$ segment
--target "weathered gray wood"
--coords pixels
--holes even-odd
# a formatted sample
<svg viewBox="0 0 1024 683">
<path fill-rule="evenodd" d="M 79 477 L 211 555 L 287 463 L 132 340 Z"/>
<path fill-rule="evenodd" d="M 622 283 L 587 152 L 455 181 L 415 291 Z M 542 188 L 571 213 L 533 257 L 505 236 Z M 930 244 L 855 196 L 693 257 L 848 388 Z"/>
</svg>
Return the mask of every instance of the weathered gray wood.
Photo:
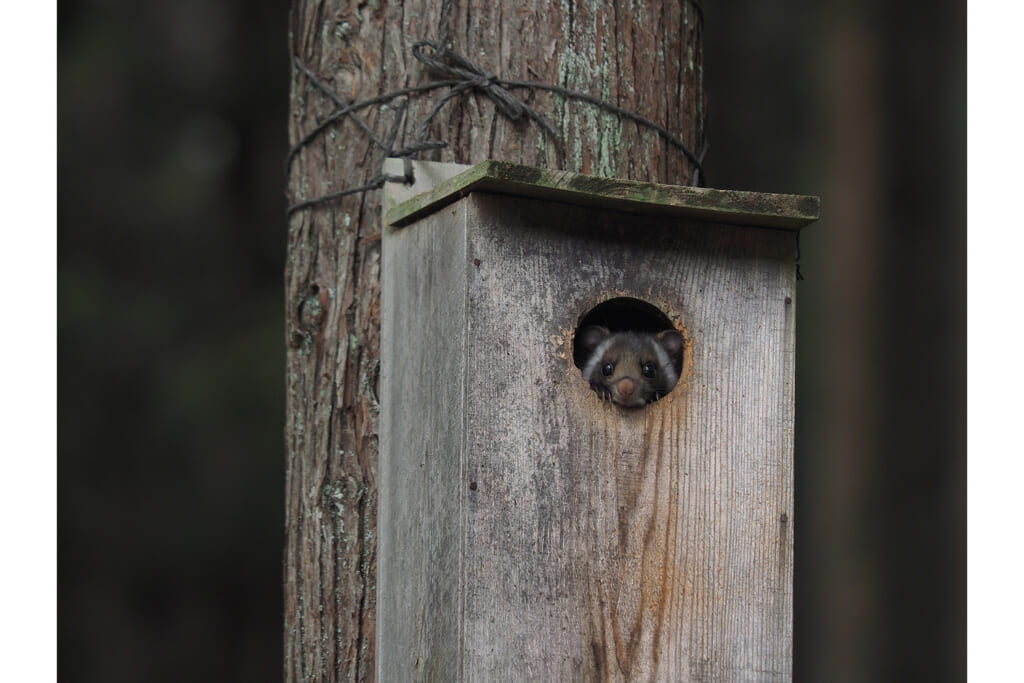
<svg viewBox="0 0 1024 683">
<path fill-rule="evenodd" d="M 382 357 L 381 388 L 382 414 L 380 447 L 389 457 L 380 459 L 378 469 L 378 558 L 378 591 L 378 641 L 398 647 L 383 650 L 376 661 L 379 681 L 456 680 L 460 662 L 462 522 L 461 508 L 465 486 L 462 473 L 465 432 L 466 232 L 438 221 L 391 236 L 383 244 L 381 337 L 388 339 L 387 362 Z"/>
<path fill-rule="evenodd" d="M 378 624 L 379 680 L 790 681 L 792 652 L 794 233 L 611 211 L 527 198 L 473 193 L 403 229 L 387 228 L 384 238 Z M 629 411 L 598 400 L 572 363 L 572 336 L 581 316 L 601 301 L 620 296 L 636 297 L 657 306 L 683 329 L 688 340 L 685 377 L 671 395 L 645 409 Z"/>
<path fill-rule="evenodd" d="M 451 163 L 414 160 L 409 160 L 413 183 L 395 181 L 388 184 L 387 189 L 382 195 L 382 213 L 386 215 L 394 207 L 415 197 L 432 191 L 441 184 L 471 168 L 471 165 Z M 402 177 L 405 172 L 405 160 L 400 158 L 389 158 L 384 161 L 383 171 L 385 175 L 394 178 Z"/>
<path fill-rule="evenodd" d="M 530 167 L 489 159 L 469 168 L 426 192 L 412 196 L 387 211 L 386 218 L 391 225 L 400 226 L 408 224 L 471 191 L 482 191 L 548 199 L 624 211 L 670 215 L 683 218 L 785 229 L 798 229 L 818 219 L 820 204 L 818 197 L 689 187 L 593 176 L 559 170 Z"/>
</svg>

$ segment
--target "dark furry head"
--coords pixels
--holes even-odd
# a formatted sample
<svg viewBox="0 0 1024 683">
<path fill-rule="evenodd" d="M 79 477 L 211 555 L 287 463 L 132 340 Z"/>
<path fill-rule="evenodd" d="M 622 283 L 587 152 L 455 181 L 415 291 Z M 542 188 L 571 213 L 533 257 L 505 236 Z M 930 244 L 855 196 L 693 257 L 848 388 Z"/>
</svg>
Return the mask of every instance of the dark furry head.
<svg viewBox="0 0 1024 683">
<path fill-rule="evenodd" d="M 583 376 L 598 395 L 625 407 L 640 407 L 657 400 L 667 394 L 678 382 L 681 366 L 683 339 L 679 330 L 671 329 L 655 333 L 625 331 L 614 333 L 602 326 L 587 326 L 580 331 L 578 343 L 588 355 L 582 367 Z"/>
</svg>

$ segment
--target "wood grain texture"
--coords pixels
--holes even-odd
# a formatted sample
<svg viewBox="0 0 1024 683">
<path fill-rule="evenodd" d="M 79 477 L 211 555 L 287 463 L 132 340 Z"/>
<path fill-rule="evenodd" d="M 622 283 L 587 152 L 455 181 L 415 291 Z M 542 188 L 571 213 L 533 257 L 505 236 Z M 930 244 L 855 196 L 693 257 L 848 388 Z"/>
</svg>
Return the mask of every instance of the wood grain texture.
<svg viewBox="0 0 1024 683">
<path fill-rule="evenodd" d="M 376 544 L 380 267 L 380 195 L 369 192 L 297 212 L 289 217 L 285 291 L 287 356 L 286 397 L 286 502 L 284 566 L 285 681 L 373 680 L 376 624 Z M 695 150 L 703 144 L 702 37 L 690 4 L 656 1 L 611 4 L 594 0 L 492 2 L 457 0 L 448 27 L 452 49 L 502 77 L 558 84 L 601 96 L 664 125 Z M 503 119 L 486 97 L 476 93 L 451 101 L 432 122 L 430 137 L 448 141 L 449 147 L 424 155 L 427 159 L 471 163 L 496 158 L 518 163 L 686 185 L 692 173 L 687 160 L 654 134 L 580 103 L 519 90 L 520 95 L 562 132 L 562 144 L 544 137 L 539 128 Z M 432 79 L 409 52 L 414 41 L 438 37 L 441 2 L 387 0 L 372 3 L 344 0 L 298 0 L 290 5 L 290 51 L 346 100 L 360 100 Z M 291 204 L 365 184 L 379 171 L 382 154 L 357 123 L 347 118 L 302 149 L 290 163 L 287 192 Z M 289 141 L 296 143 L 330 115 L 335 105 L 295 68 L 290 95 Z M 420 122 L 437 99 L 410 98 L 395 146 L 412 144 Z M 395 122 L 395 107 L 375 107 L 360 112 L 365 123 L 383 137 Z"/>
<path fill-rule="evenodd" d="M 564 171 L 544 169 L 488 160 L 474 166 L 427 191 L 413 196 L 388 210 L 385 216 L 388 223 L 397 226 L 406 225 L 471 191 L 479 191 L 538 198 L 636 213 L 669 215 L 680 218 L 781 229 L 799 230 L 819 217 L 820 201 L 817 197 L 687 187 L 592 176 Z"/>
<path fill-rule="evenodd" d="M 383 681 L 430 680 L 457 680 L 460 666 L 461 589 L 461 505 L 466 487 L 462 474 L 466 412 L 464 407 L 466 350 L 465 231 L 438 221 L 421 229 L 389 234 L 384 250 L 382 339 L 388 339 L 388 349 L 382 349 L 382 394 L 381 451 L 379 487 L 379 556 L 388 560 L 378 563 L 379 641 L 393 646 L 383 649 L 377 661 L 378 678 Z"/>
<path fill-rule="evenodd" d="M 393 481 L 434 487 L 432 507 L 381 514 L 381 564 L 416 568 L 412 582 L 381 607 L 381 649 L 395 680 L 436 680 L 415 667 L 430 656 L 425 644 L 441 633 L 458 637 L 442 651 L 457 662 L 445 671 L 444 680 L 691 681 L 790 681 L 792 653 L 794 234 L 637 215 L 476 192 L 407 228 L 386 232 L 399 253 L 412 246 L 411 233 L 465 235 L 465 248 L 429 249 L 434 268 L 451 268 L 463 287 L 433 301 L 406 281 L 404 293 L 417 309 L 411 320 L 432 319 L 444 328 L 436 340 L 445 354 L 462 339 L 465 362 L 461 376 L 439 375 L 464 388 L 464 398 L 439 405 L 422 397 L 446 395 L 436 374 L 407 372 L 440 361 L 433 342 L 409 346 L 403 322 L 388 324 L 383 340 L 384 377 L 399 370 L 405 390 L 387 398 L 384 421 L 393 410 L 407 430 L 423 442 L 443 422 L 448 449 L 433 453 L 452 462 L 431 464 L 431 472 L 459 473 L 458 485 L 425 476 L 417 455 L 383 449 L 382 471 L 407 469 Z M 572 331 L 591 306 L 618 296 L 636 297 L 659 307 L 686 332 L 686 376 L 669 396 L 645 409 L 631 411 L 598 400 L 571 361 Z M 428 542 L 433 537 L 457 539 L 459 562 Z M 435 293 L 440 275 L 419 283 Z M 433 595 L 459 595 L 438 608 Z M 383 569 L 381 575 L 403 582 L 402 574 Z M 422 254 L 396 259 L 407 268 Z M 463 412 L 460 429 L 450 410 Z"/>
</svg>

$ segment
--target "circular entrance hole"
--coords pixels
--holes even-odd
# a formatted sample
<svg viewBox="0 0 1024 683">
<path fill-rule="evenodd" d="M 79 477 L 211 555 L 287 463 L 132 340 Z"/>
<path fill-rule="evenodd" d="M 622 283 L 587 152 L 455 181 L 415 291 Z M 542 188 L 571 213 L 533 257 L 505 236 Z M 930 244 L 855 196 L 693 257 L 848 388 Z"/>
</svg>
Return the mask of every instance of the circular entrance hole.
<svg viewBox="0 0 1024 683">
<path fill-rule="evenodd" d="M 684 347 L 683 335 L 663 312 L 653 305 L 635 298 L 619 297 L 598 304 L 582 317 L 573 337 L 573 360 L 585 379 L 600 398 L 628 408 L 642 407 L 660 399 L 674 388 L 682 372 Z"/>
</svg>

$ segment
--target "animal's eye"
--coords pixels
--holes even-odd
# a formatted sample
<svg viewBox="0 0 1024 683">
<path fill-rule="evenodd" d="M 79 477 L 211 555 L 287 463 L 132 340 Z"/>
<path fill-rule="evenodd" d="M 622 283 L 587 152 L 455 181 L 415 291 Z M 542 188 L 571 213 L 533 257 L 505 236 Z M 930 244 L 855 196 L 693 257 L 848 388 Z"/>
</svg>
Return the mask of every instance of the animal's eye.
<svg viewBox="0 0 1024 683">
<path fill-rule="evenodd" d="M 656 366 L 653 362 L 647 361 L 642 363 L 642 373 L 645 378 L 652 379 L 656 376 Z"/>
<path fill-rule="evenodd" d="M 609 362 L 605 362 L 602 366 L 601 370 L 603 375 L 607 377 L 612 375 L 614 370 L 614 364 Z"/>
</svg>

